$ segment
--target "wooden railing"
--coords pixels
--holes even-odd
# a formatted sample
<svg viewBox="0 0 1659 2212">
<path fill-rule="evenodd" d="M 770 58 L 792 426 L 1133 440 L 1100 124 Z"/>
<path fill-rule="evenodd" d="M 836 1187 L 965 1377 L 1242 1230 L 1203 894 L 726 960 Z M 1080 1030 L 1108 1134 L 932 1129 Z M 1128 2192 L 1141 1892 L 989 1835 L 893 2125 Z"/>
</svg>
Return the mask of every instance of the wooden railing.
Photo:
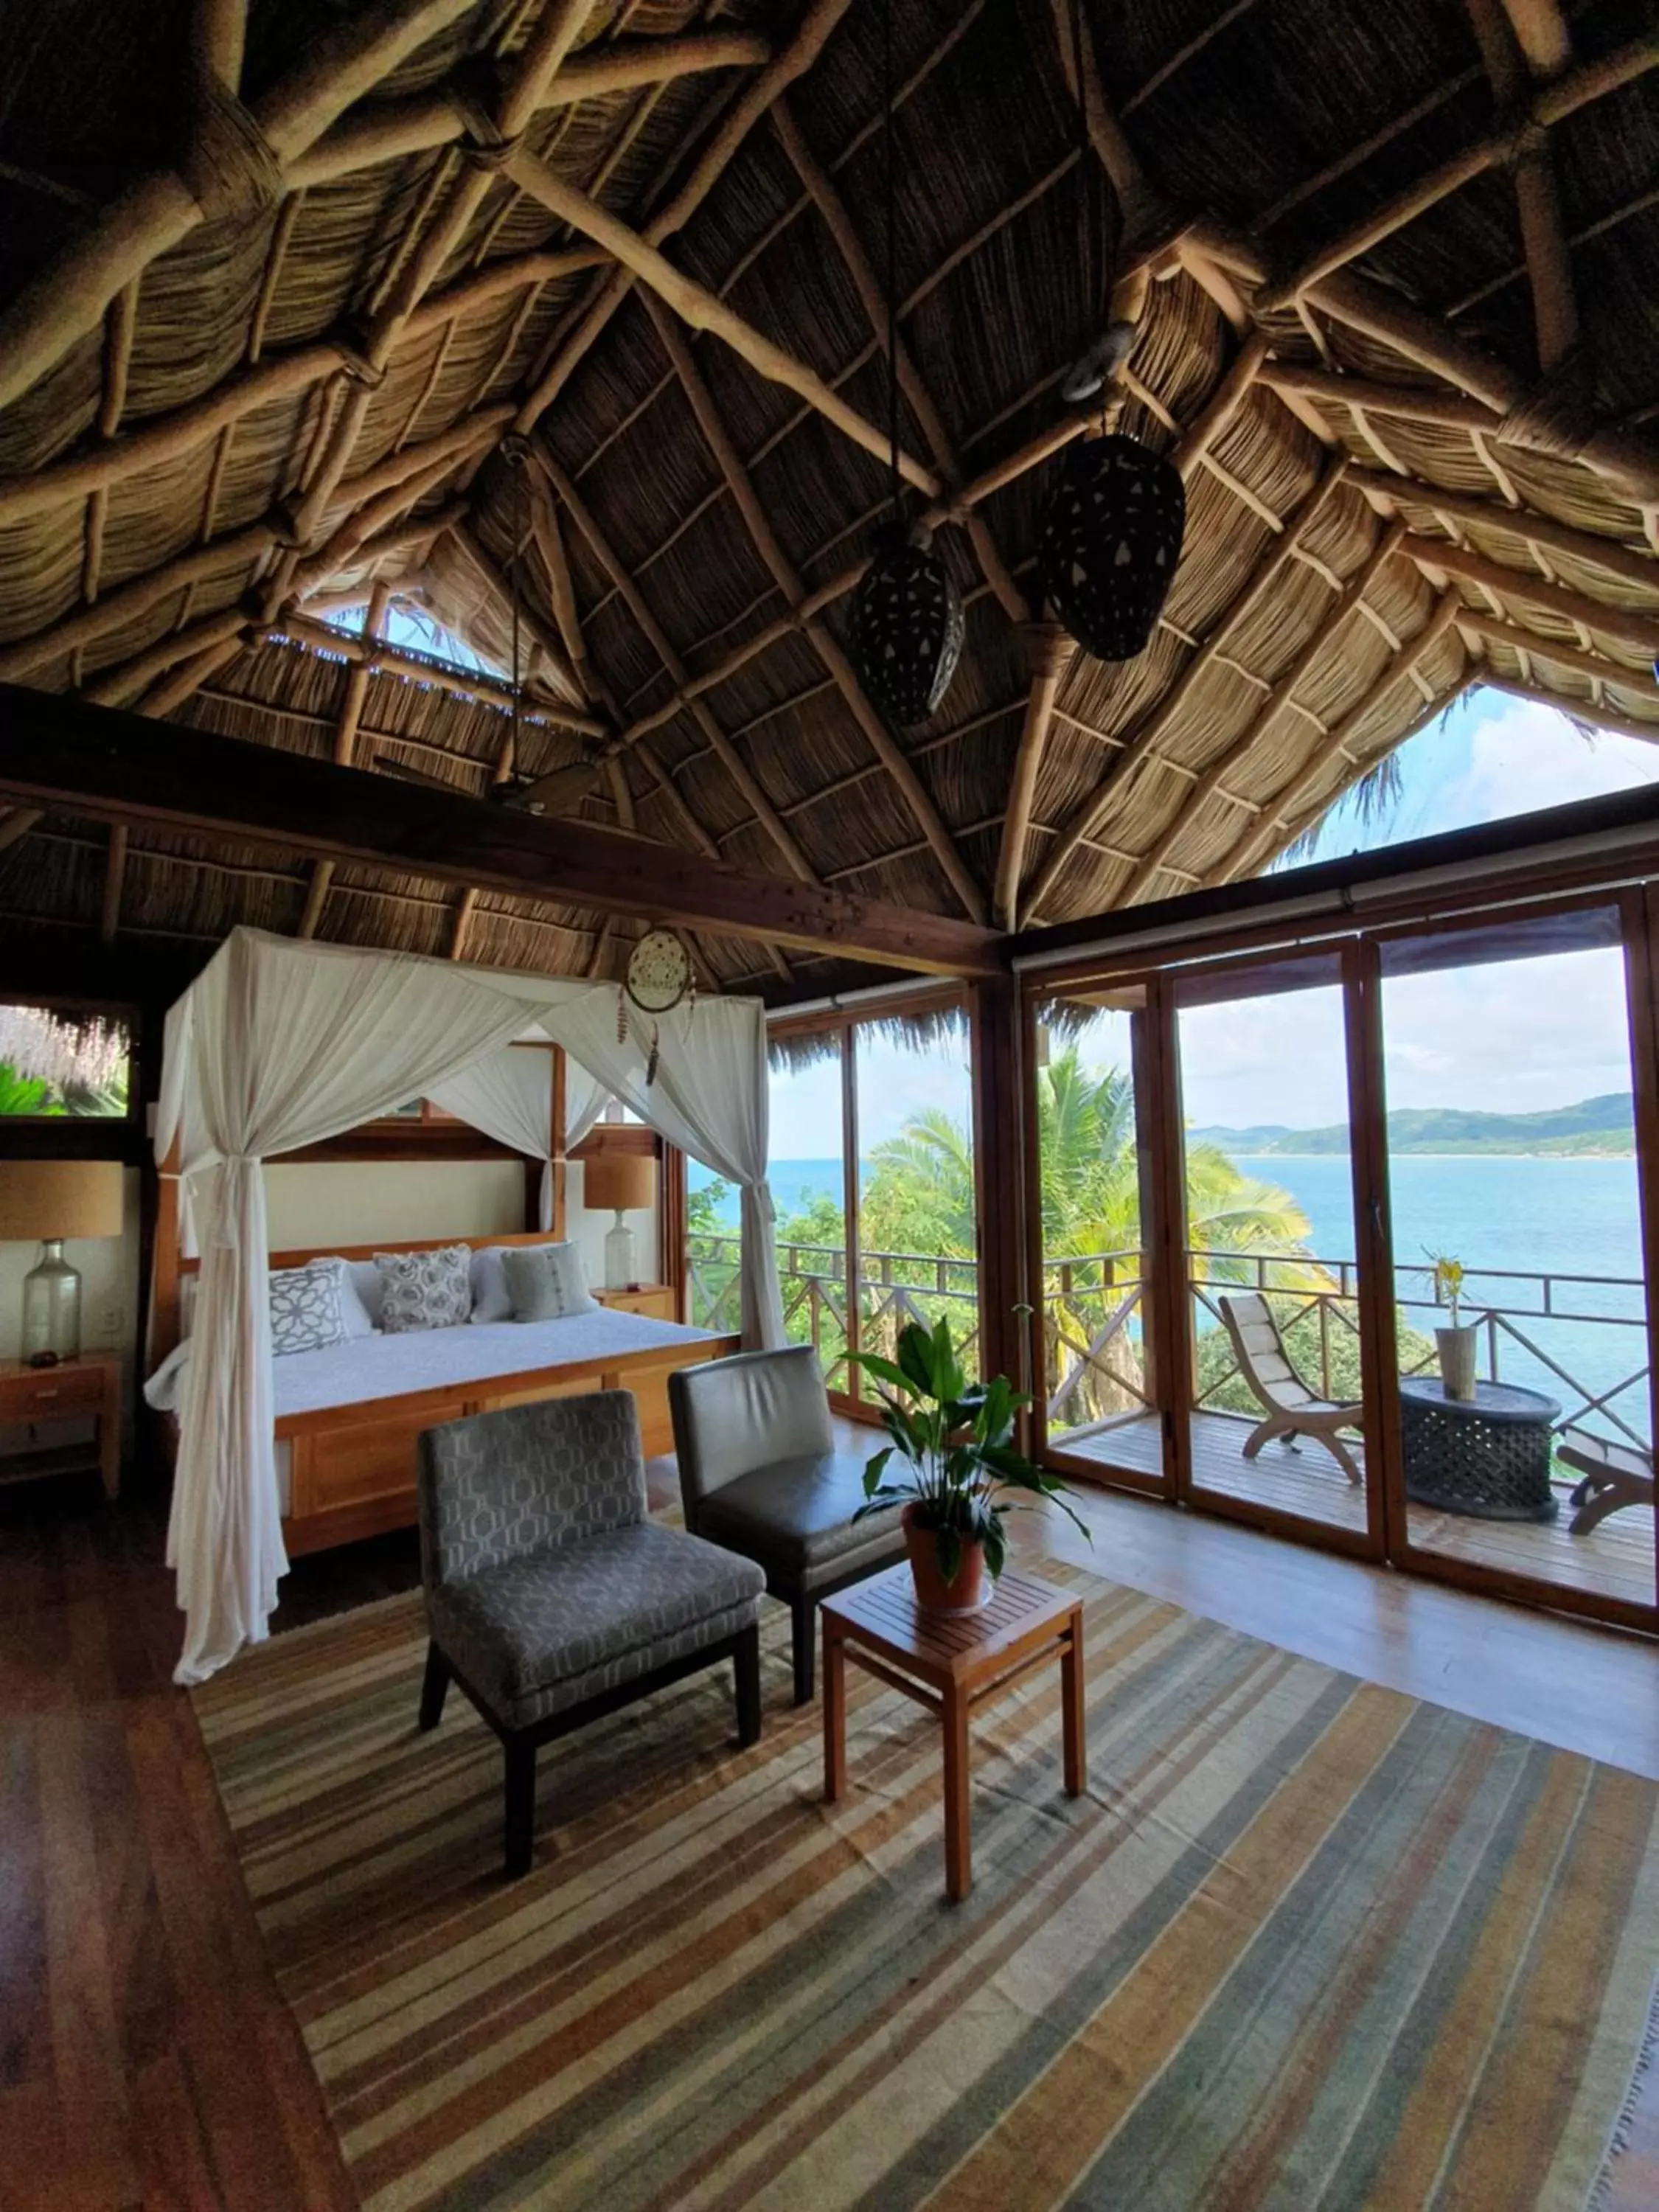
<svg viewBox="0 0 1659 2212">
<path fill-rule="evenodd" d="M 1479 1328 L 1482 1378 L 1548 1387 L 1563 1405 L 1562 1426 L 1598 1425 L 1644 1448 L 1649 1441 L 1616 1402 L 1644 1383 L 1648 1370 L 1644 1289 L 1639 1278 L 1471 1267 L 1459 1318 Z M 1329 1400 L 1359 1395 L 1358 1269 L 1354 1261 L 1190 1248 L 1187 1261 L 1196 1322 L 1194 1402 L 1208 1409 L 1251 1413 L 1255 1403 L 1231 1356 L 1217 1301 L 1230 1290 L 1258 1290 L 1270 1297 L 1288 1354 L 1308 1385 Z M 1047 1260 L 1042 1268 L 1043 1392 L 1050 1430 L 1072 1431 L 1152 1410 L 1157 1401 L 1144 1337 L 1147 1285 L 1143 1253 L 1131 1249 Z M 939 1255 L 865 1251 L 858 1285 L 860 1343 L 890 1355 L 902 1325 L 951 1314 L 954 1335 L 970 1357 L 977 1339 L 977 1269 L 975 1261 Z M 847 1387 L 848 1255 L 842 1247 L 783 1242 L 777 1250 L 786 1323 L 792 1341 L 812 1343 L 834 1387 Z M 737 1235 L 696 1234 L 688 1243 L 690 1318 L 699 1326 L 732 1330 L 739 1325 Z M 1401 1264 L 1395 1270 L 1402 1376 L 1435 1370 L 1432 1330 L 1449 1317 L 1434 1301 L 1428 1270 Z M 1606 1389 L 1583 1380 L 1547 1339 L 1550 1325 L 1565 1323 L 1631 1331 L 1631 1358 Z"/>
</svg>

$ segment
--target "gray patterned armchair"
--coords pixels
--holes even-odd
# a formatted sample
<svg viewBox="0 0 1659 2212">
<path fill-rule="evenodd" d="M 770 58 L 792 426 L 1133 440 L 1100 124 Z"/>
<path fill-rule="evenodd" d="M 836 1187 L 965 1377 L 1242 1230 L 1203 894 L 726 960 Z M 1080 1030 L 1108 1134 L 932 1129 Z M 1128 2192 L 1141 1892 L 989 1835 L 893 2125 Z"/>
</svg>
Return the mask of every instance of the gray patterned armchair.
<svg viewBox="0 0 1659 2212">
<path fill-rule="evenodd" d="M 505 1751 L 506 1863 L 509 1878 L 528 1871 L 533 1853 L 536 1751 L 541 1744 L 726 1656 L 733 1658 L 739 1741 L 751 1745 L 761 1733 L 757 1621 L 764 1577 L 759 1566 L 711 1543 L 650 1522 L 635 1402 L 624 1389 L 539 1401 L 427 1430 L 419 1439 L 418 1499 L 422 1568 L 430 1639 L 419 1717 L 422 1730 L 437 1726 L 452 1677 L 501 1739 Z"/>
</svg>

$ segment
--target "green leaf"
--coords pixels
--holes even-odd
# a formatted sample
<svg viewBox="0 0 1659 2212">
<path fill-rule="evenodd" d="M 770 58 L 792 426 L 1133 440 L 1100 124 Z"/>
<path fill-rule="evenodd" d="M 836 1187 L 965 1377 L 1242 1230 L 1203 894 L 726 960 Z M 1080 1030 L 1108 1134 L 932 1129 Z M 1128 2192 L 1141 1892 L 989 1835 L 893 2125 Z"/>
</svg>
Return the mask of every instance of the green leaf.
<svg viewBox="0 0 1659 2212">
<path fill-rule="evenodd" d="M 890 1445 L 872 1455 L 866 1463 L 863 1480 L 863 1488 L 866 1498 L 873 1496 L 880 1484 L 884 1471 L 893 1453 L 894 1447 Z"/>
<path fill-rule="evenodd" d="M 878 1354 L 860 1352 L 848 1355 L 850 1362 L 878 1381 L 885 1382 L 894 1389 L 902 1391 L 908 1390 L 912 1386 L 899 1366 Z"/>
<path fill-rule="evenodd" d="M 947 1587 L 953 1586 L 960 1571 L 963 1557 L 963 1546 L 960 1534 L 954 1526 L 945 1526 L 938 1531 L 936 1540 L 941 1575 Z"/>
<path fill-rule="evenodd" d="M 924 1328 L 913 1322 L 902 1332 L 897 1344 L 898 1363 L 903 1384 L 924 1396 L 936 1397 L 941 1395 L 937 1389 L 933 1342 Z"/>
</svg>

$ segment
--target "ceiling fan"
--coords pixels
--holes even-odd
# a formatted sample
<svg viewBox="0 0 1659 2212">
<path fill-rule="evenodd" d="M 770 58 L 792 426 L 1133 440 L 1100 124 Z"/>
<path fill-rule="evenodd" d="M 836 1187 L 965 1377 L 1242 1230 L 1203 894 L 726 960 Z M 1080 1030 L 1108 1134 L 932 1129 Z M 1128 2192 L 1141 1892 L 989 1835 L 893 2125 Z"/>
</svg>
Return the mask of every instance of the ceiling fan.
<svg viewBox="0 0 1659 2212">
<path fill-rule="evenodd" d="M 533 814 L 559 815 L 570 811 L 597 789 L 603 774 L 603 762 L 592 758 L 561 765 L 536 776 L 515 774 L 491 785 L 482 796 L 490 802 Z M 452 779 L 416 769 L 382 752 L 374 757 L 375 767 L 399 779 L 456 795 L 459 787 Z"/>
</svg>

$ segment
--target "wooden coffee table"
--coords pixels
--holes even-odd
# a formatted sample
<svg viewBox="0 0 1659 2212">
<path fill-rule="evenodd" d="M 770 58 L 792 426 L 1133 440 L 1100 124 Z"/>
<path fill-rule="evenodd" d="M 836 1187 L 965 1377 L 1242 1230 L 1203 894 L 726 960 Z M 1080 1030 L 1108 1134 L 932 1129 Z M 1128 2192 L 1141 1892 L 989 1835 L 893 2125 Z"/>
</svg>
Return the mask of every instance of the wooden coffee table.
<svg viewBox="0 0 1659 2212">
<path fill-rule="evenodd" d="M 965 1899 L 971 1887 L 969 1717 L 973 1708 L 1027 1670 L 1058 1657 L 1061 1667 L 1065 1788 L 1074 1797 L 1086 1786 L 1081 1598 L 1013 1569 L 1004 1572 L 988 1606 L 970 1613 L 923 1613 L 916 1605 L 908 1564 L 902 1564 L 823 1600 L 825 1802 L 835 1802 L 846 1789 L 846 1667 L 849 1661 L 939 1715 L 943 1724 L 946 1889 L 952 1902 Z"/>
</svg>

